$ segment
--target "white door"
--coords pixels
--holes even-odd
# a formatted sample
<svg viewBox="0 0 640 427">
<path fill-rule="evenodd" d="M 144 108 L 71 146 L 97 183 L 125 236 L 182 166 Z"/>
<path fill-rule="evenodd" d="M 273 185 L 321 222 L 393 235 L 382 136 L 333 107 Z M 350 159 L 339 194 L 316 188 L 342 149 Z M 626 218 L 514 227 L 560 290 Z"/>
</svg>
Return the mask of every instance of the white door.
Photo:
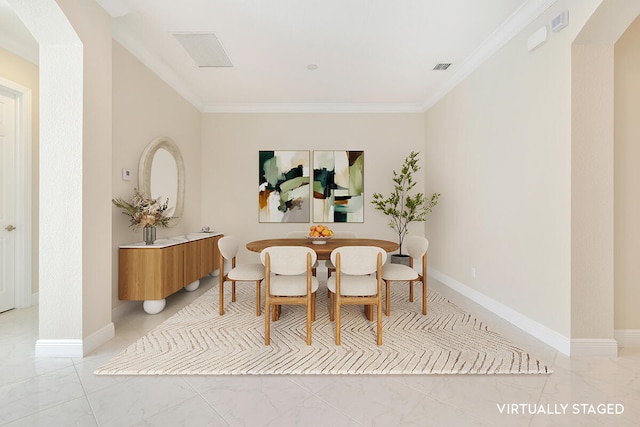
<svg viewBox="0 0 640 427">
<path fill-rule="evenodd" d="M 0 92 L 0 226 L 0 312 L 15 308 L 15 231 L 15 190 L 15 133 L 16 129 L 15 116 L 16 101 L 13 96 Z"/>
</svg>

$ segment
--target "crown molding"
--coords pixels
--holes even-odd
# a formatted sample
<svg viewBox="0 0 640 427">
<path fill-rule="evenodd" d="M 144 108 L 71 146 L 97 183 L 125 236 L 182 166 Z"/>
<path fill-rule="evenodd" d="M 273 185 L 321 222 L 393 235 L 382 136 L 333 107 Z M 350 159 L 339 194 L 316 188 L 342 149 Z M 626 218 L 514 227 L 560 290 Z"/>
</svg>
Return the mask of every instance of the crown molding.
<svg viewBox="0 0 640 427">
<path fill-rule="evenodd" d="M 529 0 L 515 12 L 486 40 L 453 72 L 451 76 L 432 96 L 425 100 L 422 106 L 422 111 L 426 111 L 434 105 L 459 84 L 463 81 L 484 62 L 523 30 L 532 22 L 551 6 L 557 2 L 557 0 Z"/>
<path fill-rule="evenodd" d="M 127 15 L 133 12 L 127 5 L 123 0 L 95 0 L 111 17 L 115 18 Z"/>
<path fill-rule="evenodd" d="M 203 111 L 207 113 L 418 113 L 423 112 L 421 104 L 383 104 L 351 103 L 276 103 L 252 104 L 248 103 L 246 104 L 214 104 L 206 106 Z"/>
<path fill-rule="evenodd" d="M 162 80 L 197 109 L 201 112 L 203 111 L 203 104 L 200 98 L 193 92 L 182 78 L 167 64 L 148 51 L 145 46 L 138 42 L 133 34 L 130 33 L 124 26 L 119 24 L 117 20 L 112 20 L 112 38 L 124 47 Z"/>
<path fill-rule="evenodd" d="M 123 26 L 118 24 L 117 20 L 113 21 L 113 39 L 120 43 L 145 65 L 201 112 L 216 113 L 375 113 L 406 113 L 425 112 L 465 79 L 485 61 L 501 48 L 558 0 L 529 0 L 515 12 L 486 40 L 474 51 L 466 61 L 456 67 L 451 76 L 434 94 L 419 104 L 407 103 L 403 104 L 331 103 L 219 103 L 205 105 L 184 80 L 168 65 L 154 56 Z"/>
</svg>

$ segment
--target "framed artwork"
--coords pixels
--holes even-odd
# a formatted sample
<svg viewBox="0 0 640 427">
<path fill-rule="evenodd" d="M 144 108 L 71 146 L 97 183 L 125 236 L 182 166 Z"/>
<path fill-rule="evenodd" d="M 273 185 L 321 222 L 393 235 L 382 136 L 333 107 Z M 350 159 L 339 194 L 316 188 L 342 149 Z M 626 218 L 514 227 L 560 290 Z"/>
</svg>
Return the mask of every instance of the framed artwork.
<svg viewBox="0 0 640 427">
<path fill-rule="evenodd" d="M 310 169 L 309 165 L 310 157 L 309 151 L 259 151 L 259 222 L 293 223 L 310 221 Z"/>
<path fill-rule="evenodd" d="M 313 151 L 313 222 L 364 222 L 363 214 L 364 210 L 364 151 Z"/>
</svg>

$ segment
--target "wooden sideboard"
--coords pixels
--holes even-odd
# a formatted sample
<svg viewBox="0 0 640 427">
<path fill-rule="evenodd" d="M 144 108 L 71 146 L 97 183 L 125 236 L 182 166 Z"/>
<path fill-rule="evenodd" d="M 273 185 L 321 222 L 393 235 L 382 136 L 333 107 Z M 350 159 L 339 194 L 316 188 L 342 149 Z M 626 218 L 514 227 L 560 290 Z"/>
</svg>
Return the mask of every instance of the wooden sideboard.
<svg viewBox="0 0 640 427">
<path fill-rule="evenodd" d="M 141 243 L 119 246 L 119 300 L 137 300 L 144 301 L 143 307 L 147 313 L 154 314 L 162 311 L 166 302 L 164 298 L 184 288 L 188 290 L 196 290 L 199 284 L 199 279 L 219 268 L 219 254 L 217 242 L 224 234 L 216 233 L 194 233 L 189 235 L 157 240 L 152 246 Z"/>
</svg>

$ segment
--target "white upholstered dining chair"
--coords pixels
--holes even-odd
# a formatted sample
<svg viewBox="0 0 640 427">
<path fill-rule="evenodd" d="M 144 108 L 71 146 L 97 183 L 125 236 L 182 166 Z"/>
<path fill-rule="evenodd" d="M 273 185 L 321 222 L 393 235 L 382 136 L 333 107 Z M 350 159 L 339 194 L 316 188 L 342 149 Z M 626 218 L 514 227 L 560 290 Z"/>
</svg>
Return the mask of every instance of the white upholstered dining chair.
<svg viewBox="0 0 640 427">
<path fill-rule="evenodd" d="M 333 238 L 356 238 L 356 233 L 349 231 L 335 231 L 334 234 Z M 334 271 L 335 273 L 335 266 L 331 260 L 331 259 L 325 261 L 325 266 L 327 269 L 327 275 L 329 278 Z"/>
<path fill-rule="evenodd" d="M 345 304 L 371 306 L 376 305 L 377 309 L 376 319 L 377 323 L 377 345 L 382 345 L 382 297 L 382 266 L 386 260 L 386 252 L 381 248 L 373 246 L 347 246 L 334 249 L 331 254 L 331 259 L 336 267 L 335 274 L 328 278 L 327 283 L 330 300 L 330 320 L 336 320 L 336 345 L 340 345 L 340 307 Z"/>
<path fill-rule="evenodd" d="M 263 265 L 259 263 L 243 264 L 237 265 L 236 260 L 236 256 L 239 249 L 239 240 L 233 236 L 226 236 L 219 239 L 218 244 L 218 248 L 220 253 L 219 306 L 219 314 L 224 315 L 224 284 L 227 280 L 232 282 L 232 302 L 236 302 L 236 282 L 247 281 L 255 282 L 256 286 L 256 315 L 260 317 L 261 293 L 260 288 L 265 273 Z M 231 269 L 227 272 L 224 271 L 224 261 L 228 259 L 231 263 Z"/>
<path fill-rule="evenodd" d="M 397 281 L 408 281 L 409 285 L 409 301 L 413 303 L 413 283 L 419 280 L 422 284 L 422 314 L 426 316 L 427 310 L 427 253 L 429 242 L 424 236 L 409 236 L 404 240 L 404 244 L 409 256 L 409 266 L 400 264 L 388 264 L 383 267 L 382 272 L 382 277 L 386 284 L 385 301 L 385 313 L 388 317 L 390 313 L 390 282 Z M 413 268 L 413 259 L 421 259 L 421 271 L 419 272 Z"/>
<path fill-rule="evenodd" d="M 306 238 L 309 233 L 308 231 L 292 231 L 287 233 L 287 238 Z M 317 260 L 312 267 L 312 271 L 314 276 L 316 276 L 317 270 L 317 268 L 319 265 Z"/>
<path fill-rule="evenodd" d="M 265 345 L 270 345 L 270 336 L 272 309 L 274 320 L 279 318 L 281 305 L 305 305 L 306 311 L 306 344 L 310 345 L 312 341 L 312 323 L 315 318 L 315 306 L 316 294 L 319 284 L 318 280 L 312 273 L 312 267 L 317 259 L 316 253 L 310 248 L 302 246 L 275 246 L 264 249 L 261 253 L 260 258 L 265 267 Z"/>
</svg>

